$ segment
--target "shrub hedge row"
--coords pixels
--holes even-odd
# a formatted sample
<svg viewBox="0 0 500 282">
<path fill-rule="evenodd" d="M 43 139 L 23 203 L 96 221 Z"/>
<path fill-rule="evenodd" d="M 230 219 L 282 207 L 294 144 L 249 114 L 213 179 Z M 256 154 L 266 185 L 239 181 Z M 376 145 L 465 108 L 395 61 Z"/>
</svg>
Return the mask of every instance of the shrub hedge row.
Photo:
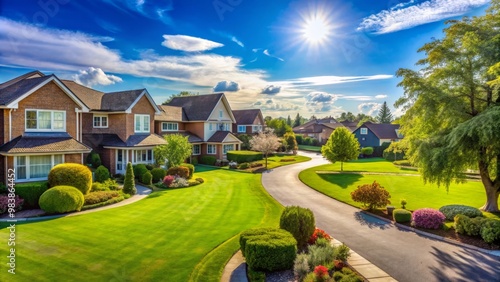
<svg viewBox="0 0 500 282">
<path fill-rule="evenodd" d="M 261 160 L 263 159 L 263 155 L 261 152 L 249 151 L 228 151 L 227 154 L 227 158 L 229 161 L 233 161 L 238 163 L 251 162 Z"/>
<path fill-rule="evenodd" d="M 446 219 L 450 221 L 453 221 L 456 215 L 461 214 L 471 218 L 477 217 L 481 217 L 482 216 L 482 212 L 477 208 L 469 206 L 463 205 L 447 205 L 442 207 L 438 210 L 441 212 L 445 215 Z"/>
<path fill-rule="evenodd" d="M 48 189 L 48 183 L 44 181 L 43 182 L 20 183 L 15 185 L 15 192 L 18 196 L 24 200 L 23 208 L 28 209 L 32 208 L 34 209 L 39 208 L 39 199 L 42 194 Z"/>
</svg>

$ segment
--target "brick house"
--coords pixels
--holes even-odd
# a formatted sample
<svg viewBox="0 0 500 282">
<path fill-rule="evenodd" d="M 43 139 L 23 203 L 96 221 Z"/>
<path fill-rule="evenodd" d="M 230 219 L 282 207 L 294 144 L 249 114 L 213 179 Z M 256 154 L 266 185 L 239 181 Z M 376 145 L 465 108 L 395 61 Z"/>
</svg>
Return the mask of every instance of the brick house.
<svg viewBox="0 0 500 282">
<path fill-rule="evenodd" d="M 214 156 L 218 159 L 222 160 L 226 159 L 226 151 L 239 150 L 241 142 L 232 132 L 233 125 L 236 121 L 227 99 L 223 93 L 217 93 L 215 94 L 175 97 L 166 105 L 158 106 L 162 111 L 160 115 L 156 116 L 155 123 L 155 132 L 160 135 L 179 133 L 189 137 L 188 139 L 193 145 L 193 157 L 208 155 Z"/>
<path fill-rule="evenodd" d="M 233 132 L 240 134 L 255 134 L 261 132 L 264 128 L 265 124 L 264 120 L 263 115 L 260 109 L 248 109 L 244 110 L 233 110 L 233 114 L 236 121 L 233 125 Z"/>
<path fill-rule="evenodd" d="M 91 148 L 82 142 L 82 116 L 89 112 L 89 108 L 58 78 L 54 75 L 45 75 L 38 71 L 34 71 L 0 84 L 0 178 L 7 183 L 7 169 L 15 169 L 16 181 L 20 182 L 46 180 L 50 170 L 54 165 L 67 162 L 84 163 L 84 155 L 90 152 Z"/>
<path fill-rule="evenodd" d="M 318 140 L 321 145 L 325 144 L 328 139 L 334 130 L 338 127 L 344 127 L 345 125 L 339 122 L 335 119 L 331 117 L 320 119 L 314 119 L 302 125 L 295 127 L 292 129 L 295 134 L 314 138 Z"/>
<path fill-rule="evenodd" d="M 86 87 L 72 81 L 64 80 L 64 84 L 89 108 L 88 112 L 82 114 L 82 141 L 100 154 L 103 165 L 107 167 L 112 174 L 124 174 L 128 162 L 135 164 L 151 164 L 155 162 L 153 148 L 166 142 L 161 136 L 154 134 L 154 125 L 155 115 L 162 113 L 146 89 L 133 90 L 105 93 Z"/>
</svg>

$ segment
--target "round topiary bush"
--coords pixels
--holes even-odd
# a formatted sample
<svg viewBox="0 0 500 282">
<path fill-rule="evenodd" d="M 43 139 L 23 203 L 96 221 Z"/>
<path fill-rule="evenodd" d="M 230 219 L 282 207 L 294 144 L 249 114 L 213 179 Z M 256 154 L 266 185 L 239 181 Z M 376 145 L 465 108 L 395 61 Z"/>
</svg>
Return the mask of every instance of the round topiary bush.
<svg viewBox="0 0 500 282">
<path fill-rule="evenodd" d="M 481 217 L 482 216 L 482 212 L 477 208 L 469 206 L 463 205 L 445 205 L 447 206 L 443 206 L 438 210 L 441 212 L 445 215 L 446 219 L 450 221 L 453 221 L 456 215 L 461 214 L 471 218 L 477 217 Z"/>
<path fill-rule="evenodd" d="M 142 175 L 141 182 L 146 185 L 152 185 L 152 175 L 149 171 L 147 172 Z"/>
<path fill-rule="evenodd" d="M 92 174 L 89 168 L 83 165 L 75 163 L 62 163 L 64 164 L 59 164 L 53 167 L 49 173 L 48 178 L 49 187 L 59 186 L 64 185 L 72 186 L 76 188 L 81 191 L 83 195 L 88 194 L 91 189 L 92 185 Z"/>
<path fill-rule="evenodd" d="M 289 231 L 294 237 L 297 241 L 299 247 L 305 247 L 309 239 L 315 230 L 315 220 L 313 212 L 309 209 L 296 206 L 288 206 L 282 213 L 280 219 L 280 228 Z"/>
<path fill-rule="evenodd" d="M 295 260 L 297 249 L 297 242 L 289 232 L 281 229 L 264 228 L 259 230 L 241 233 L 240 242 L 244 242 L 241 246 L 248 265 L 251 269 L 259 271 L 275 271 L 288 269 L 292 268 Z"/>
<path fill-rule="evenodd" d="M 56 186 L 49 189 L 42 194 L 39 200 L 39 205 L 45 212 L 50 213 L 63 213 L 75 211 L 79 211 L 84 203 L 84 197 L 81 191 L 75 187 L 69 186 L 62 186 Z"/>
<path fill-rule="evenodd" d="M 412 225 L 423 228 L 432 229 L 437 229 L 441 228 L 445 220 L 445 216 L 439 211 L 434 209 L 428 208 L 425 208 L 414 211 L 412 215 Z"/>
<path fill-rule="evenodd" d="M 403 223 L 410 222 L 412 217 L 412 213 L 410 211 L 403 209 L 395 209 L 393 212 L 393 220 L 399 223 Z"/>
<path fill-rule="evenodd" d="M 142 179 L 142 175 L 147 172 L 148 172 L 148 170 L 145 164 L 136 164 L 138 165 L 133 165 L 133 170 L 135 178 L 136 178 L 140 181 Z"/>
<path fill-rule="evenodd" d="M 490 219 L 485 219 L 482 227 L 480 231 L 480 235 L 484 241 L 490 244 L 494 242 L 500 242 L 500 220 Z"/>
<path fill-rule="evenodd" d="M 101 183 L 110 178 L 110 174 L 108 169 L 105 166 L 101 165 L 95 170 L 94 175 L 96 183 L 97 182 L 101 182 Z"/>
<path fill-rule="evenodd" d="M 153 183 L 159 183 L 157 182 L 162 181 L 166 174 L 166 171 L 164 169 L 160 168 L 155 168 L 151 170 L 152 178 Z"/>
</svg>

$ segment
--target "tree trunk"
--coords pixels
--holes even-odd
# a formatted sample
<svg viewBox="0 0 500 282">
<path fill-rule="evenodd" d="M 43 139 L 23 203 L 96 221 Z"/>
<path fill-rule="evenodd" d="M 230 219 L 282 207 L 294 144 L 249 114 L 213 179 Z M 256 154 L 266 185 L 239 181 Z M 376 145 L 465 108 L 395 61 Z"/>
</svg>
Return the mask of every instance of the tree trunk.
<svg viewBox="0 0 500 282">
<path fill-rule="evenodd" d="M 489 167 L 486 162 L 481 159 L 485 154 L 485 150 L 483 147 L 480 151 L 479 170 L 482 182 L 485 189 L 486 195 L 486 202 L 480 209 L 484 211 L 491 212 L 499 212 L 498 205 L 499 192 L 499 187 L 497 187 L 496 183 L 491 180 L 489 173 Z"/>
<path fill-rule="evenodd" d="M 343 162 L 341 162 L 341 173 L 343 170 Z"/>
<path fill-rule="evenodd" d="M 267 159 L 268 155 L 266 152 L 265 157 L 265 168 L 267 171 L 267 164 L 268 166 Z"/>
</svg>

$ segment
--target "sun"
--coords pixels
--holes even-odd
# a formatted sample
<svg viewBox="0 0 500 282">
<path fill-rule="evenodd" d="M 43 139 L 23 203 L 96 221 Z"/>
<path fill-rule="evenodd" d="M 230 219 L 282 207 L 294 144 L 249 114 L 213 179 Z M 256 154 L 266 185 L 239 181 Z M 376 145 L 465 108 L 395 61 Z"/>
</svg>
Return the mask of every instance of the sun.
<svg viewBox="0 0 500 282">
<path fill-rule="evenodd" d="M 328 21 L 324 18 L 316 15 L 305 20 L 302 30 L 302 35 L 309 43 L 314 44 L 318 44 L 322 43 L 327 40 L 330 34 L 331 27 Z"/>
</svg>

